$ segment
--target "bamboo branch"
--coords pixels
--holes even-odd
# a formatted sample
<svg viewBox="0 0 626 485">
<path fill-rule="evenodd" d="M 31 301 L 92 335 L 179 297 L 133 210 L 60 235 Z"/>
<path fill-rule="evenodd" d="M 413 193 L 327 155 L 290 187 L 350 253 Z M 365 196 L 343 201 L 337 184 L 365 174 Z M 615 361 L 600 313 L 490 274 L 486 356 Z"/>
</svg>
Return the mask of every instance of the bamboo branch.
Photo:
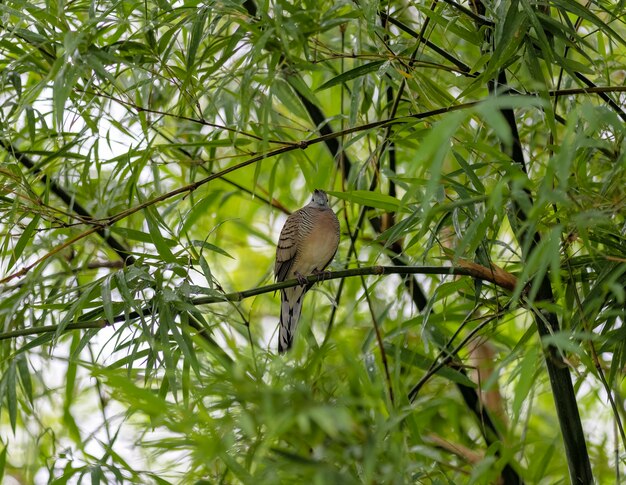
<svg viewBox="0 0 626 485">
<path fill-rule="evenodd" d="M 325 273 L 322 277 L 314 274 L 306 278 L 307 282 L 313 284 L 320 281 L 370 275 L 411 274 L 447 275 L 467 276 L 485 280 L 506 289 L 508 285 L 507 281 L 494 277 L 495 273 L 486 270 L 478 270 L 474 268 L 455 266 L 446 267 L 442 266 L 372 266 Z M 212 296 L 205 296 L 191 299 L 190 303 L 195 306 L 221 303 L 226 302 L 238 302 L 248 298 L 263 294 L 270 293 L 283 289 L 296 286 L 300 284 L 296 278 L 286 281 L 251 289 Z M 71 330 L 97 328 L 103 328 L 117 323 L 136 319 L 142 316 L 148 316 L 154 313 L 152 308 L 148 306 L 137 312 L 132 312 L 127 315 L 118 315 L 111 321 L 104 319 L 79 321 L 65 326 L 66 331 Z M 58 325 L 32 327 L 0 333 L 0 341 L 17 337 L 52 332 L 56 332 L 59 327 Z M 87 314 L 101 313 L 97 308 Z"/>
</svg>

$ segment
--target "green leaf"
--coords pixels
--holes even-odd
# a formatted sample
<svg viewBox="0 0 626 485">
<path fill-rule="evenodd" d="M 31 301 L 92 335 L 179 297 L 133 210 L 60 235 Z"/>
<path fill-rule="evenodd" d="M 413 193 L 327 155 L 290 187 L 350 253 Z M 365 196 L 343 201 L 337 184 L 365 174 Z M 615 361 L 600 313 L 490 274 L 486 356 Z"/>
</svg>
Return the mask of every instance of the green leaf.
<svg viewBox="0 0 626 485">
<path fill-rule="evenodd" d="M 16 355 L 27 353 L 33 349 L 36 349 L 50 342 L 54 337 L 54 332 L 45 332 L 23 345 L 16 351 Z"/>
<path fill-rule="evenodd" d="M 204 36 L 205 24 L 209 9 L 205 7 L 200 9 L 196 14 L 193 23 L 187 56 L 187 69 L 191 71 L 195 63 L 196 54 L 199 46 Z"/>
<path fill-rule="evenodd" d="M 165 370 L 171 392 L 176 395 L 178 388 L 177 379 L 173 354 L 169 338 L 169 333 L 176 324 L 170 309 L 169 303 L 160 300 L 158 305 L 159 313 L 159 332 L 161 344 L 161 350 L 163 354 Z"/>
<path fill-rule="evenodd" d="M 170 326 L 170 330 L 174 339 L 178 345 L 186 362 L 189 362 L 198 376 L 200 369 L 199 364 L 192 344 L 188 338 L 186 338 L 186 335 L 183 335 L 177 325 L 175 323 Z"/>
<path fill-rule="evenodd" d="M 236 259 L 224 250 L 212 244 L 205 241 L 193 240 L 192 243 L 194 247 L 199 247 L 203 249 L 207 249 L 230 258 L 233 259 Z"/>
<path fill-rule="evenodd" d="M 160 217 L 156 211 L 150 207 L 143 210 L 145 215 L 151 238 L 151 242 L 155 245 L 160 257 L 167 262 L 176 262 L 176 258 L 171 251 L 166 240 L 162 235 L 160 226 L 164 225 Z"/>
<path fill-rule="evenodd" d="M 316 406 L 309 410 L 309 414 L 311 417 L 323 430 L 327 434 L 331 437 L 336 437 L 344 430 L 349 428 L 352 418 L 346 409 L 336 407 Z"/>
<path fill-rule="evenodd" d="M 57 329 L 55 333 L 55 338 L 60 337 L 70 323 L 74 323 L 79 319 L 81 310 L 90 302 L 95 298 L 98 287 L 96 283 L 91 284 L 86 286 L 80 296 L 72 304 L 67 311 L 65 315 L 58 325 Z"/>
<path fill-rule="evenodd" d="M 339 192 L 328 191 L 328 195 L 333 197 L 360 205 L 368 207 L 381 209 L 388 212 L 399 212 L 403 207 L 401 201 L 400 201 L 394 197 L 376 192 L 360 190 L 355 191 Z"/>
<path fill-rule="evenodd" d="M 101 293 L 104 313 L 107 320 L 109 324 L 113 324 L 115 319 L 115 315 L 113 309 L 111 293 L 111 281 L 114 277 L 112 275 L 108 275 L 102 280 L 102 284 Z"/>
<path fill-rule="evenodd" d="M 415 153 L 413 158 L 423 167 L 422 170 L 428 168 L 427 186 L 423 194 L 421 203 L 423 212 L 426 213 L 433 202 L 435 195 L 440 189 L 440 181 L 443 164 L 451 145 L 450 140 L 466 118 L 468 114 L 461 112 L 456 112 L 445 115 L 443 119 L 434 126 L 423 139 L 419 149 Z"/>
<path fill-rule="evenodd" d="M 478 192 L 482 194 L 487 193 L 484 186 L 477 175 L 473 167 L 469 165 L 462 155 L 455 150 L 452 151 L 457 161 L 470 180 L 471 180 L 475 188 Z"/>
<path fill-rule="evenodd" d="M 28 366 L 28 363 L 23 353 L 15 358 L 22 388 L 28 400 L 32 405 L 33 401 L 33 389 L 31 377 Z"/>
<path fill-rule="evenodd" d="M 112 232 L 121 235 L 126 238 L 135 241 L 149 243 L 153 243 L 153 239 L 151 235 L 142 231 L 137 230 L 129 228 L 119 227 L 115 226 L 111 228 Z M 172 239 L 162 237 L 162 241 L 169 246 L 172 247 L 176 246 L 176 241 Z"/>
<path fill-rule="evenodd" d="M 76 361 L 71 359 L 68 363 L 67 371 L 65 377 L 65 396 L 63 404 L 63 423 L 72 439 L 79 444 L 82 441 L 80 431 L 71 412 L 71 408 L 74 403 L 76 383 L 78 368 Z M 81 336 L 76 332 L 72 337 L 71 351 L 71 355 L 76 354 L 76 348 L 81 344 Z"/>
<path fill-rule="evenodd" d="M 371 72 L 376 71 L 388 61 L 375 61 L 356 67 L 337 76 L 324 83 L 314 91 L 317 92 L 324 90 L 336 85 L 344 83 L 351 80 L 365 75 Z"/>
<path fill-rule="evenodd" d="M 554 0 L 554 5 L 560 10 L 570 12 L 594 25 L 611 36 L 612 39 L 626 46 L 626 40 L 624 40 L 623 36 L 619 34 L 611 28 L 609 23 L 605 22 L 596 15 L 593 12 L 590 8 L 581 5 L 573 0 Z"/>
<path fill-rule="evenodd" d="M 523 403 L 527 401 L 530 391 L 536 380 L 536 372 L 538 361 L 538 352 L 536 347 L 532 346 L 525 354 L 519 367 L 519 377 L 513 395 L 512 409 L 514 420 L 513 418 L 514 423 L 518 421 Z"/>
<path fill-rule="evenodd" d="M 40 219 L 39 214 L 32 219 L 26 227 L 15 245 L 13 252 L 11 254 L 7 268 L 7 272 L 12 268 L 21 256 L 28 243 L 31 242 L 35 229 L 38 227 Z"/>
<path fill-rule="evenodd" d="M 4 445 L 1 452 L 0 453 L 0 479 L 1 481 L 3 477 L 5 472 L 6 460 L 7 451 L 8 445 Z"/>
<path fill-rule="evenodd" d="M 90 471 L 91 485 L 99 485 L 100 482 L 105 478 L 100 467 L 98 466 L 90 466 Z"/>
<path fill-rule="evenodd" d="M 17 393 L 16 370 L 16 362 L 14 361 L 9 364 L 6 376 L 6 401 L 9 414 L 9 419 L 12 431 L 15 435 L 16 430 L 18 409 Z"/>
</svg>

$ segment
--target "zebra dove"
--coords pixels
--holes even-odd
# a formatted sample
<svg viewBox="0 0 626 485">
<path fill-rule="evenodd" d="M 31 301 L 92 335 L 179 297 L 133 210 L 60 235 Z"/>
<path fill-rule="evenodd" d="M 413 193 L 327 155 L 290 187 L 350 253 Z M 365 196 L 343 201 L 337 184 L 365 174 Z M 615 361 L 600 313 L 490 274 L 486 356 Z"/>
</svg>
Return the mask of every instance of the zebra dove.
<svg viewBox="0 0 626 485">
<path fill-rule="evenodd" d="M 281 290 L 281 309 L 278 348 L 279 353 L 285 353 L 292 345 L 294 334 L 301 312 L 303 296 L 312 286 L 303 279 L 308 275 L 321 273 L 333 259 L 338 247 L 340 232 L 339 222 L 333 210 L 329 207 L 327 194 L 321 190 L 315 190 L 310 203 L 289 216 L 282 229 L 276 250 L 275 277 L 278 282 L 296 278 L 300 281 L 301 285 Z"/>
</svg>

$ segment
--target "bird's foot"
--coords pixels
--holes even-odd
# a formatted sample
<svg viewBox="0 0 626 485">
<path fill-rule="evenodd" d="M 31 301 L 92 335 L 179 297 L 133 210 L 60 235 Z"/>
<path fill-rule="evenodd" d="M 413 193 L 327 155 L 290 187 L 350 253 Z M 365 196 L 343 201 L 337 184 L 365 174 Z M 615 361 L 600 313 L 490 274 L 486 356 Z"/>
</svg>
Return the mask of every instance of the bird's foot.
<svg viewBox="0 0 626 485">
<path fill-rule="evenodd" d="M 317 276 L 317 281 L 320 282 L 330 278 L 331 274 L 331 272 L 327 270 L 326 271 L 322 271 L 315 269 L 314 271 L 313 269 L 313 274 Z"/>
<path fill-rule="evenodd" d="M 300 273 L 299 272 L 295 272 L 294 275 L 301 286 L 305 286 L 308 285 L 308 281 L 306 277 Z"/>
</svg>

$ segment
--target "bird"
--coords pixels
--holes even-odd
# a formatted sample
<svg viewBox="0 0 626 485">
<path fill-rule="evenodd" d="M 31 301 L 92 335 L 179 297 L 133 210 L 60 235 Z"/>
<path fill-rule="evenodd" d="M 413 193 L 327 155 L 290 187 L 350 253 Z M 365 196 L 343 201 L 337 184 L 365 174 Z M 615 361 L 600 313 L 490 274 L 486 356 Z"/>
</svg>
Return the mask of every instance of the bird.
<svg viewBox="0 0 626 485">
<path fill-rule="evenodd" d="M 281 306 L 278 341 L 278 352 L 283 353 L 291 348 L 295 332 L 301 313 L 303 296 L 313 286 L 304 278 L 311 274 L 320 275 L 333 259 L 337 251 L 340 237 L 340 226 L 336 215 L 329 206 L 327 193 L 317 189 L 313 193 L 311 201 L 305 206 L 291 214 L 287 219 L 281 231 L 276 251 L 275 276 L 277 282 L 297 278 L 301 285 L 280 290 L 281 294 Z"/>
</svg>

